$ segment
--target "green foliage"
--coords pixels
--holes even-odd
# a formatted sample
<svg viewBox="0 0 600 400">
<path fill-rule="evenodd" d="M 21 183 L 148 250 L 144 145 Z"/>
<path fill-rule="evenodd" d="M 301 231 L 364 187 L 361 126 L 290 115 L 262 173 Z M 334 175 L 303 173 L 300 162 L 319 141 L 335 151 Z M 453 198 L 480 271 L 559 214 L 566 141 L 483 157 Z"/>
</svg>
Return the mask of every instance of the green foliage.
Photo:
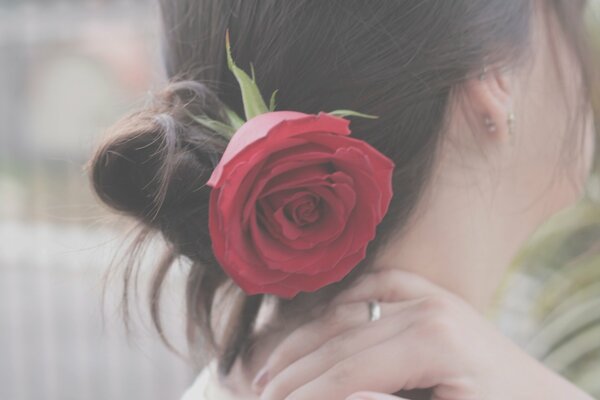
<svg viewBox="0 0 600 400">
<path fill-rule="evenodd" d="M 229 29 L 226 32 L 226 50 L 228 67 L 234 75 L 240 86 L 246 121 L 258 115 L 274 111 L 276 107 L 276 96 L 278 89 L 273 92 L 270 98 L 269 107 L 265 104 L 256 82 L 254 67 L 252 63 L 250 64 L 251 70 L 251 76 L 236 65 L 232 57 L 229 33 Z M 214 120 L 205 115 L 193 115 L 189 111 L 184 110 L 194 121 L 222 135 L 229 140 L 230 140 L 235 133 L 245 122 L 240 116 L 228 107 L 226 107 L 226 112 L 229 120 L 228 124 L 223 122 Z M 378 118 L 377 116 L 369 115 L 350 110 L 336 110 L 328 113 L 331 115 L 342 117 L 351 116 L 367 118 Z"/>
<path fill-rule="evenodd" d="M 259 89 L 256 83 L 254 69 L 253 65 L 251 63 L 251 71 L 252 77 L 248 76 L 247 73 L 240 68 L 234 63 L 231 51 L 229 32 L 227 29 L 226 34 L 226 42 L 227 62 L 229 68 L 236 78 L 240 86 L 245 113 L 246 121 L 258 115 L 269 112 L 270 108 L 265 104 Z M 273 109 L 275 108 L 274 99 L 275 93 L 271 97 L 271 105 Z"/>
<path fill-rule="evenodd" d="M 559 214 L 535 234 L 514 260 L 511 270 L 501 290 L 496 318 L 511 307 L 513 332 L 517 342 L 529 353 L 592 395 L 600 398 L 600 309 L 600 205 L 586 197 L 577 205 Z"/>
<path fill-rule="evenodd" d="M 350 110 L 337 110 L 329 112 L 328 113 L 328 114 L 340 117 L 353 116 L 366 118 L 375 119 L 379 118 L 380 117 L 376 116 L 365 114 Z"/>
</svg>

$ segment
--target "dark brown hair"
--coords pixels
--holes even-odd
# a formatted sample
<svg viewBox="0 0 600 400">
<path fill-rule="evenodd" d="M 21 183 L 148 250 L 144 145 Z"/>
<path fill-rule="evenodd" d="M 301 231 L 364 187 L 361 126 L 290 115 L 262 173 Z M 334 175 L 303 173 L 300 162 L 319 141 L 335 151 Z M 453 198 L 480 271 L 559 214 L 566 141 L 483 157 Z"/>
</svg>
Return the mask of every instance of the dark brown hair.
<svg viewBox="0 0 600 400">
<path fill-rule="evenodd" d="M 376 240 L 370 243 L 364 265 L 369 265 L 378 249 L 396 232 L 404 228 L 429 179 L 452 91 L 488 63 L 513 67 L 528 54 L 531 16 L 534 5 L 530 0 L 292 0 L 160 0 L 163 28 L 162 47 L 168 80 L 167 86 L 155 95 L 151 104 L 122 118 L 110 130 L 112 135 L 98 148 L 91 162 L 91 177 L 95 191 L 105 204 L 142 222 L 139 244 L 152 232 L 161 233 L 169 250 L 156 269 L 150 294 L 151 310 L 157 329 L 162 333 L 158 301 L 165 276 L 175 261 L 183 257 L 190 265 L 186 291 L 189 341 L 194 344 L 198 332 L 203 333 L 206 348 L 219 356 L 220 372 L 227 374 L 236 358 L 247 353 L 258 311 L 265 295 L 247 296 L 230 281 L 213 257 L 208 229 L 208 200 L 210 188 L 204 185 L 227 145 L 221 136 L 190 119 L 184 110 L 227 122 L 223 104 L 244 115 L 239 87 L 226 64 L 224 36 L 227 27 L 230 31 L 233 56 L 237 64 L 248 72 L 252 61 L 261 93 L 271 93 L 278 88 L 277 109 L 316 113 L 324 110 L 349 109 L 380 116 L 379 120 L 352 119 L 353 135 L 370 143 L 397 163 L 392 185 L 395 193 L 387 215 L 378 227 Z M 580 31 L 582 2 L 554 0 L 546 3 L 560 18 L 566 34 L 578 50 L 584 75 L 589 78 L 583 36 Z M 294 300 L 277 300 L 279 315 L 307 312 L 308 304 L 324 304 L 363 272 L 365 267 L 356 269 L 343 280 L 314 293 L 299 294 Z M 211 322 L 216 293 L 222 288 L 231 305 L 227 317 L 229 322 L 216 338 Z M 131 280 L 133 267 L 125 269 L 125 281 Z M 581 92 L 586 96 L 587 79 Z"/>
</svg>

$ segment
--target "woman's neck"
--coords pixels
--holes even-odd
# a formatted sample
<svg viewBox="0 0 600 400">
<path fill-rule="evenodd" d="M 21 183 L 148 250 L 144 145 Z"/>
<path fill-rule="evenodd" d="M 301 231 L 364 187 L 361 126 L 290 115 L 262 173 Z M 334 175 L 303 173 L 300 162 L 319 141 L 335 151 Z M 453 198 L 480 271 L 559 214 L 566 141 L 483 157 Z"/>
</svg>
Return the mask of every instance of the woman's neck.
<svg viewBox="0 0 600 400">
<path fill-rule="evenodd" d="M 512 259 L 519 249 L 548 213 L 542 205 L 525 209 L 519 199 L 511 199 L 502 195 L 502 188 L 491 190 L 474 185 L 470 187 L 447 182 L 434 184 L 435 191 L 425 197 L 401 236 L 382 249 L 373 268 L 377 270 L 391 268 L 407 270 L 418 274 L 458 295 L 483 314 L 488 309 Z M 482 193 L 490 193 L 489 197 L 484 198 Z"/>
</svg>

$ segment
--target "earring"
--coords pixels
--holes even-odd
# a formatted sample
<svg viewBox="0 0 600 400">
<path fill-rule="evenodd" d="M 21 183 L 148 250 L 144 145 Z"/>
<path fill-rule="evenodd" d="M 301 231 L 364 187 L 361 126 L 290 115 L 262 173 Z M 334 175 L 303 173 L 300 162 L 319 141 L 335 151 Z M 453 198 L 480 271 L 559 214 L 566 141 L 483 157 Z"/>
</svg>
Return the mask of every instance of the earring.
<svg viewBox="0 0 600 400">
<path fill-rule="evenodd" d="M 485 79 L 487 72 L 487 65 L 483 65 L 483 66 L 479 75 L 479 80 L 482 81 Z"/>
<path fill-rule="evenodd" d="M 515 127 L 516 117 L 513 111 L 509 111 L 507 118 L 507 127 L 511 143 L 512 144 L 516 143 L 515 142 Z"/>
<path fill-rule="evenodd" d="M 489 132 L 495 132 L 497 128 L 496 123 L 489 117 L 485 117 L 484 121 L 485 125 Z"/>
</svg>

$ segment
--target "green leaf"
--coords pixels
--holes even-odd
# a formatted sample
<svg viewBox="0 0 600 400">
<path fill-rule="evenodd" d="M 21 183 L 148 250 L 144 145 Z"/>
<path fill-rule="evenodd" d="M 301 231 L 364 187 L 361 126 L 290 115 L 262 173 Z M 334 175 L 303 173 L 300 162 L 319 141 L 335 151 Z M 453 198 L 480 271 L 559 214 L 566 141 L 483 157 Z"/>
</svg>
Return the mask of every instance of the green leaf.
<svg viewBox="0 0 600 400">
<path fill-rule="evenodd" d="M 225 110 L 228 116 L 230 123 L 230 124 L 236 131 L 243 125 L 245 121 L 234 111 L 228 107 L 226 106 L 225 105 Z"/>
<path fill-rule="evenodd" d="M 219 121 L 214 120 L 210 118 L 205 115 L 192 115 L 189 111 L 184 109 L 185 112 L 194 120 L 204 126 L 222 135 L 228 139 L 231 139 L 236 130 L 231 126 Z"/>
<path fill-rule="evenodd" d="M 334 111 L 328 112 L 328 114 L 340 117 L 351 116 L 361 117 L 365 118 L 376 119 L 380 116 L 376 116 L 365 114 L 350 110 L 336 110 Z"/>
<path fill-rule="evenodd" d="M 229 29 L 226 32 L 226 47 L 228 67 L 236 78 L 240 86 L 244 108 L 246 120 L 249 120 L 258 115 L 269 112 L 269 110 L 262 97 L 255 81 L 254 70 L 251 63 L 252 73 L 252 78 L 245 72 L 235 64 L 232 57 L 229 34 Z"/>
<path fill-rule="evenodd" d="M 275 98 L 278 91 L 278 89 L 273 92 L 271 97 L 270 100 L 270 104 L 269 109 L 270 111 L 274 111 L 276 107 Z"/>
</svg>

